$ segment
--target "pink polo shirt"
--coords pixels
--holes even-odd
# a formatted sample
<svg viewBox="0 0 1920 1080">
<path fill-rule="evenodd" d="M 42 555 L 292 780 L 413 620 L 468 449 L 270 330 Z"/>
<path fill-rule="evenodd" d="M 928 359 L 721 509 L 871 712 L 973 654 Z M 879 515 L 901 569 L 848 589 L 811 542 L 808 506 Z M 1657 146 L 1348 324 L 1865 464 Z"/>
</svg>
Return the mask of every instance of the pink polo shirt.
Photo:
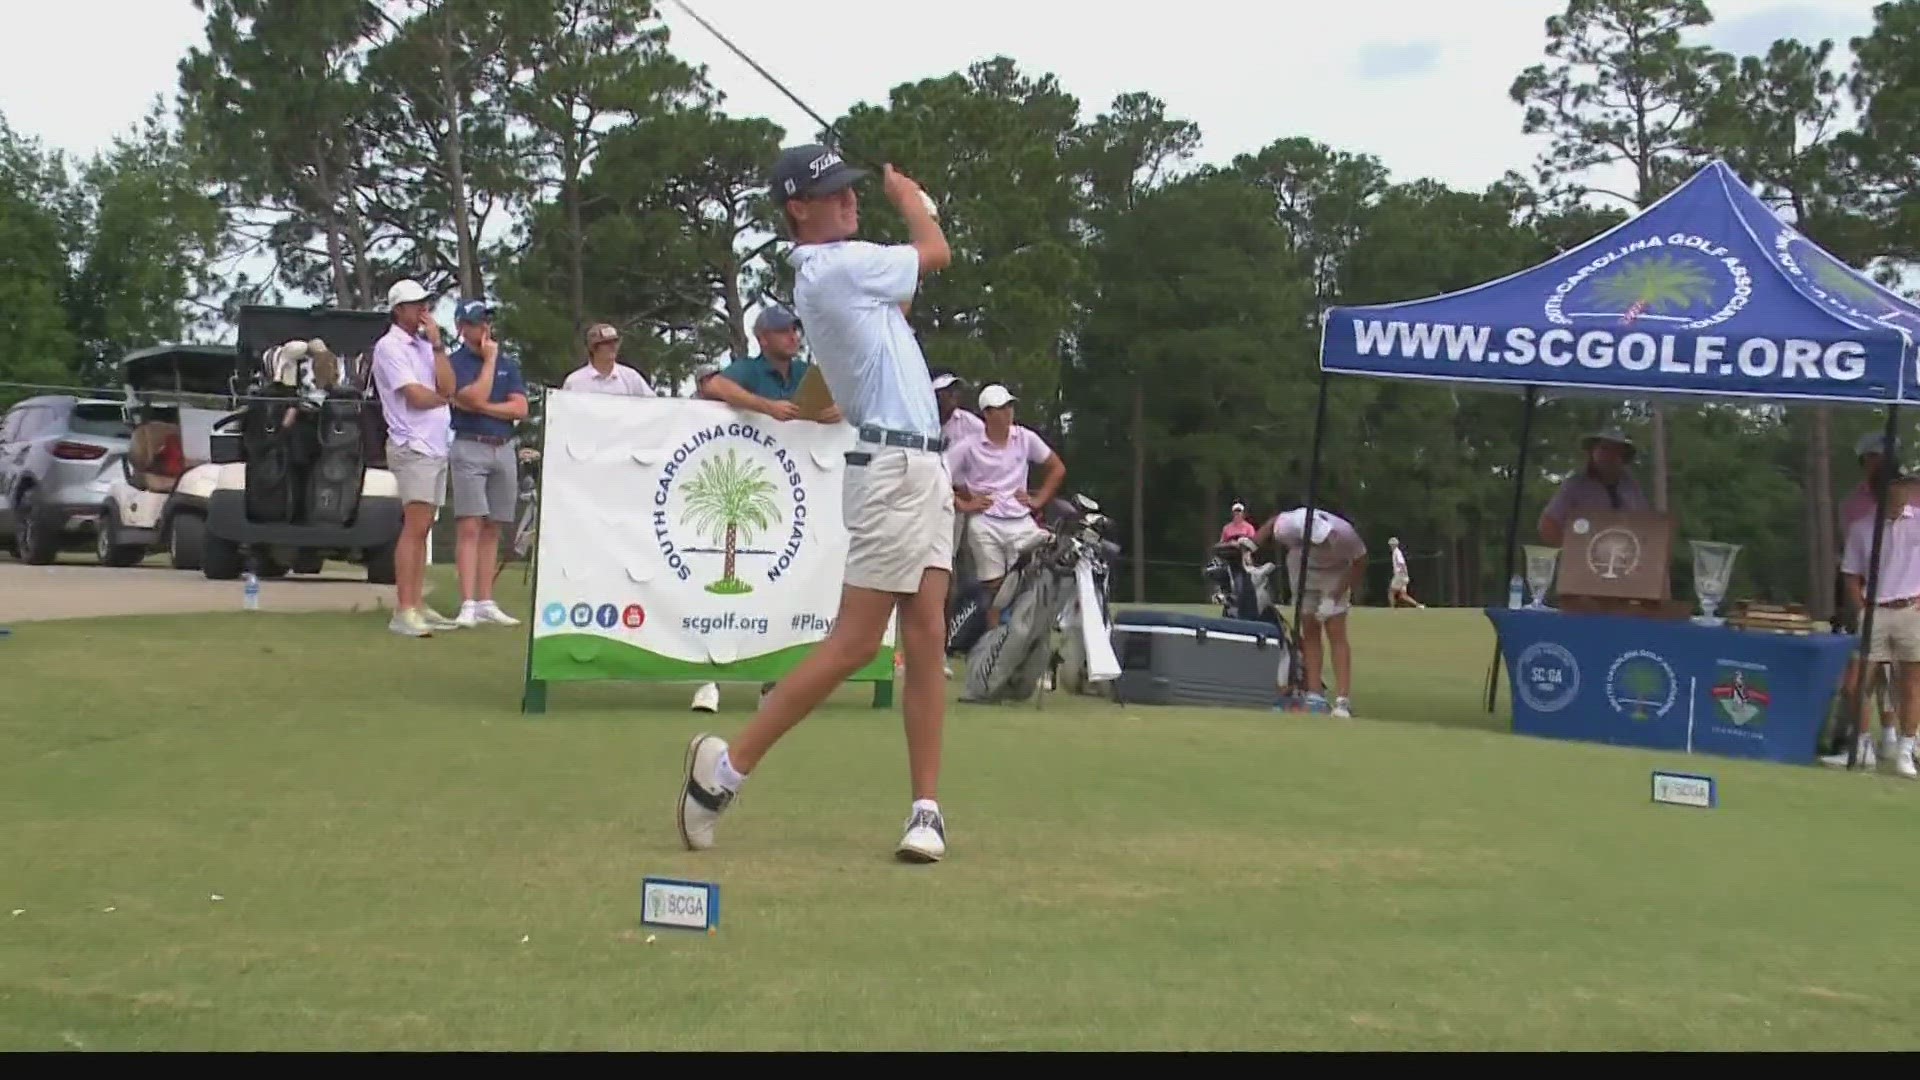
<svg viewBox="0 0 1920 1080">
<path fill-rule="evenodd" d="M 1901 507 L 1897 517 L 1887 522 L 1883 533 L 1877 599 L 1882 602 L 1920 597 L 1920 514 L 1911 505 Z M 1848 531 L 1842 561 L 1842 573 L 1866 578 L 1873 539 L 1874 519 L 1870 516 L 1854 521 Z"/>
<path fill-rule="evenodd" d="M 436 385 L 434 348 L 427 340 L 394 324 L 376 343 L 373 350 L 373 379 L 392 444 L 408 447 L 430 457 L 448 457 L 451 438 L 451 408 L 443 403 L 423 410 L 409 406 L 400 388 L 415 382 L 432 391 Z"/>
<path fill-rule="evenodd" d="M 1005 443 L 995 444 L 984 432 L 944 451 L 953 486 L 965 488 L 973 494 L 991 496 L 992 504 L 984 513 L 991 518 L 1010 519 L 1028 516 L 1033 512 L 1014 499 L 1017 493 L 1028 488 L 1028 466 L 1045 463 L 1053 452 L 1037 433 L 1017 424 L 1012 426 Z"/>
<path fill-rule="evenodd" d="M 1862 517 L 1869 516 L 1875 511 L 1876 503 L 1871 487 L 1868 482 L 1863 480 L 1853 490 L 1842 503 L 1840 513 L 1843 534 L 1851 530 L 1852 525 Z"/>
</svg>

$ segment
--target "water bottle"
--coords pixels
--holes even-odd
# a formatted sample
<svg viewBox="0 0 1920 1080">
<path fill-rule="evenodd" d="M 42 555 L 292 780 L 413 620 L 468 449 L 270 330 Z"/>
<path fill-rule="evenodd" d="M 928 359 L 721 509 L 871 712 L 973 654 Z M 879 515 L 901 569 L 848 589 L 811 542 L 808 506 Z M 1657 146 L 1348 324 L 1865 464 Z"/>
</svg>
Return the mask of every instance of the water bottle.
<svg viewBox="0 0 1920 1080">
<path fill-rule="evenodd" d="M 1519 574 L 1513 574 L 1510 579 L 1508 599 L 1508 606 L 1510 610 L 1517 610 L 1522 608 L 1524 603 L 1523 580 Z"/>
<path fill-rule="evenodd" d="M 259 609 L 260 599 L 260 589 L 258 577 L 250 568 L 244 573 L 243 582 L 243 606 L 245 610 L 253 611 Z"/>
</svg>

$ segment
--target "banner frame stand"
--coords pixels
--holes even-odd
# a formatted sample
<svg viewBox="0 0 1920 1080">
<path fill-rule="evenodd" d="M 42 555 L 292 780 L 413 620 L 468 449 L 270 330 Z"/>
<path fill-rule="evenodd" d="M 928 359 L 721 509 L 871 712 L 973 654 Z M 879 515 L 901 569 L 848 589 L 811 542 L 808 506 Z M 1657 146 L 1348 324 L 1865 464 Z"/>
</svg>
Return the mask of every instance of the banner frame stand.
<svg viewBox="0 0 1920 1080">
<path fill-rule="evenodd" d="M 898 642 L 894 646 L 881 645 L 872 661 L 849 677 L 844 684 L 871 683 L 873 687 L 871 705 L 875 709 L 890 709 L 894 702 L 894 673 Z M 537 612 L 533 612 L 526 621 L 525 644 L 523 650 L 523 681 L 520 711 L 522 716 L 547 714 L 549 681 L 533 676 L 533 650 Z M 533 544 L 529 554 L 528 577 L 531 582 L 538 583 L 539 537 L 543 529 L 547 503 L 543 493 L 547 452 L 547 438 L 551 413 L 543 408 L 537 447 L 539 456 L 540 471 L 535 483 L 537 506 Z M 636 682 L 644 680 L 603 680 L 594 682 Z M 550 395 L 552 387 L 543 388 L 543 399 Z M 529 592 L 530 601 L 537 593 L 537 584 Z"/>
</svg>

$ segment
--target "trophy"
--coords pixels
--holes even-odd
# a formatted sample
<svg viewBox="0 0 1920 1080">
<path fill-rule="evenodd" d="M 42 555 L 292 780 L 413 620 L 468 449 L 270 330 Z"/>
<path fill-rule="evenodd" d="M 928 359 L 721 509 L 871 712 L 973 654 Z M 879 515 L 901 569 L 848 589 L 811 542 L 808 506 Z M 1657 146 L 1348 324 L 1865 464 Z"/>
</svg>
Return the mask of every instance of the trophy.
<svg viewBox="0 0 1920 1080">
<path fill-rule="evenodd" d="M 1693 554 L 1693 583 L 1703 613 L 1691 621 L 1699 625 L 1718 626 L 1724 622 L 1714 614 L 1729 586 L 1734 562 L 1741 545 L 1719 542 L 1693 540 L 1690 544 Z"/>
<path fill-rule="evenodd" d="M 1525 545 L 1524 550 L 1526 565 L 1526 579 L 1531 597 L 1527 609 L 1537 611 L 1548 610 L 1544 602 L 1546 592 L 1553 582 L 1560 552 L 1559 548 L 1540 545 Z"/>
</svg>

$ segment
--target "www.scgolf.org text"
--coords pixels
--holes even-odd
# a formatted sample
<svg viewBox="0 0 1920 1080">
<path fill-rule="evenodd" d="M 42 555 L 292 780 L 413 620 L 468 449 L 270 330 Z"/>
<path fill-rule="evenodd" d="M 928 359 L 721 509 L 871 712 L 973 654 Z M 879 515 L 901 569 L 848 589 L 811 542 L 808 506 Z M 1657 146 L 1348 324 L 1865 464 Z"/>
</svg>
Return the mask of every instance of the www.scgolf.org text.
<svg viewBox="0 0 1920 1080">
<path fill-rule="evenodd" d="M 754 617 L 731 612 L 722 615 L 710 616 L 683 616 L 683 629 L 705 634 L 717 631 L 738 631 L 765 634 L 769 627 L 769 619 L 764 616 Z"/>
</svg>

